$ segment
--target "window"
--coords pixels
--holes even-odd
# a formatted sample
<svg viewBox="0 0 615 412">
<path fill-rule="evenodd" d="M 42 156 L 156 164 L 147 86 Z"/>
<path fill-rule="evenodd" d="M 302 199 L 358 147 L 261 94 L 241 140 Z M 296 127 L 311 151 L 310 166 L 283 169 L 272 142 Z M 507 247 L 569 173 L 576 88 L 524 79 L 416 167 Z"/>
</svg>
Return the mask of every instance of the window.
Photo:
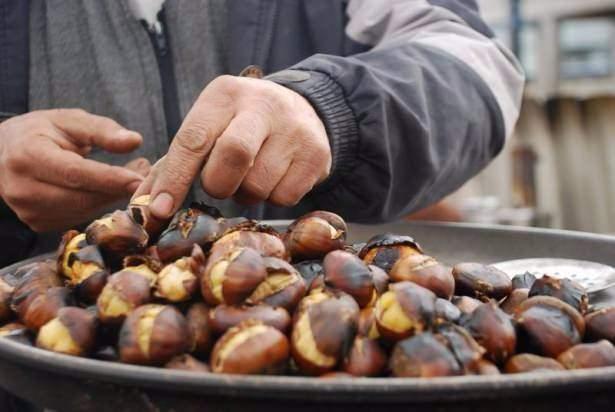
<svg viewBox="0 0 615 412">
<path fill-rule="evenodd" d="M 601 77 L 613 74 L 613 60 L 615 56 L 615 19 L 602 17 L 598 18 L 574 18 L 561 21 L 559 27 L 560 54 L 559 73 L 562 79 L 572 79 L 586 77 Z"/>
</svg>

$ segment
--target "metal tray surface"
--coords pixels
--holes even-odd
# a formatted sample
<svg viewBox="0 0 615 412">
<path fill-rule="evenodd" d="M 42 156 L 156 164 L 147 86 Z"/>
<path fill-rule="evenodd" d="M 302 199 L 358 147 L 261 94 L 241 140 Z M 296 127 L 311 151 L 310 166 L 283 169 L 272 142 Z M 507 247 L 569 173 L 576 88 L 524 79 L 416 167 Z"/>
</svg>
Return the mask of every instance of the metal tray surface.
<svg viewBox="0 0 615 412">
<path fill-rule="evenodd" d="M 494 376 L 475 376 L 428 379 L 361 378 L 351 379 L 323 379 L 277 376 L 240 376 L 205 374 L 121 364 L 67 356 L 30 347 L 5 339 L 0 339 L 0 387 L 37 405 L 59 411 L 308 411 L 334 410 L 373 411 L 410 411 L 595 411 L 615 409 L 615 367 L 574 371 Z M 404 223 L 375 226 L 350 225 L 350 241 L 365 241 L 373 234 L 389 232 L 408 234 L 418 240 L 427 252 L 449 263 L 471 260 L 488 263 L 534 257 L 548 257 L 584 260 L 615 266 L 615 237 L 563 231 L 455 224 Z M 0 274 L 10 271 L 22 263 L 0 270 Z M 281 227 L 287 222 L 270 222 Z"/>
</svg>

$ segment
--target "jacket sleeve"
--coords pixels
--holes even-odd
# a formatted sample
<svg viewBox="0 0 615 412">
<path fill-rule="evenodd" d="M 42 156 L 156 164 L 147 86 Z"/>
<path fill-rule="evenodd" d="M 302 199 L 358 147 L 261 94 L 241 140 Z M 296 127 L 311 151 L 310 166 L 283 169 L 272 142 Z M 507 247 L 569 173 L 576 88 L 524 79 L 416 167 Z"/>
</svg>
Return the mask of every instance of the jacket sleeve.
<svg viewBox="0 0 615 412">
<path fill-rule="evenodd" d="M 455 190 L 477 173 L 501 150 L 518 117 L 524 79 L 522 71 L 512 54 L 494 39 L 491 31 L 481 19 L 475 0 L 350 0 L 348 4 L 346 34 L 353 41 L 370 46 L 368 51 L 350 56 L 314 55 L 287 70 L 273 74 L 270 78 L 304 95 L 316 109 L 326 126 L 333 154 L 332 175 L 310 195 L 316 207 L 336 211 L 352 221 L 374 222 L 392 220 L 431 204 Z"/>
</svg>

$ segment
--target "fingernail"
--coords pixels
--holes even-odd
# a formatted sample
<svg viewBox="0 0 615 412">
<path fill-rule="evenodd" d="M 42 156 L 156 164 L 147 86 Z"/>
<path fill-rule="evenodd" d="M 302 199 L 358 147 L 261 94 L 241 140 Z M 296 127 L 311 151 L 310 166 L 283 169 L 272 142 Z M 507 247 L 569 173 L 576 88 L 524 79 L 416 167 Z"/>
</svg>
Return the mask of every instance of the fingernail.
<svg viewBox="0 0 615 412">
<path fill-rule="evenodd" d="M 166 218 L 171 214 L 173 207 L 173 199 L 171 195 L 165 192 L 162 192 L 157 195 L 149 207 L 151 212 L 158 217 L 162 218 Z"/>
</svg>

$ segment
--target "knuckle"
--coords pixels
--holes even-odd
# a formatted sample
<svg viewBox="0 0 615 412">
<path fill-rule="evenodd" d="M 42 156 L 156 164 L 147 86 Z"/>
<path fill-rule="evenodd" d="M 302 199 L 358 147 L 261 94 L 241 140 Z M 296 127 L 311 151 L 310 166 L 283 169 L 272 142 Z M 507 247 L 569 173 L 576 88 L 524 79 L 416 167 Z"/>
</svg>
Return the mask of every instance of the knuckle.
<svg viewBox="0 0 615 412">
<path fill-rule="evenodd" d="M 242 191 L 243 191 L 249 195 L 263 200 L 269 197 L 270 192 L 261 181 L 257 177 L 253 176 L 247 176 L 241 186 Z"/>
<path fill-rule="evenodd" d="M 194 122 L 179 132 L 175 140 L 178 146 L 183 150 L 190 153 L 205 153 L 209 148 L 212 137 L 212 133 L 209 127 L 205 123 L 199 122 Z"/>
<path fill-rule="evenodd" d="M 71 164 L 66 164 L 60 172 L 62 181 L 64 182 L 65 186 L 74 189 L 81 189 L 83 185 L 83 175 L 79 167 L 75 165 Z"/>
<path fill-rule="evenodd" d="M 222 156 L 222 160 L 225 166 L 236 170 L 239 169 L 243 169 L 252 164 L 253 156 L 250 146 L 243 138 L 234 138 L 230 137 L 220 142 L 221 146 L 220 148 Z"/>
<path fill-rule="evenodd" d="M 211 87 L 215 89 L 219 89 L 225 91 L 232 91 L 236 89 L 237 85 L 237 80 L 238 80 L 235 76 L 229 75 L 222 75 L 215 78 L 211 83 Z"/>
</svg>

